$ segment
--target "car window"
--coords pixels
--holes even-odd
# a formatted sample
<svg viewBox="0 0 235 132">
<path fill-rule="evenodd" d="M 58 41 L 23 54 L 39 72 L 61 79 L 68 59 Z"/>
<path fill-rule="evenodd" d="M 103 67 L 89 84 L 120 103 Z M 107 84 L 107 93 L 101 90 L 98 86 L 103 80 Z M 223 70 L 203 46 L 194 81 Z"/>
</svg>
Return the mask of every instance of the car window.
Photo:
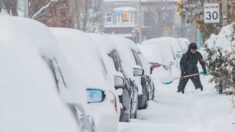
<svg viewBox="0 0 235 132">
<path fill-rule="evenodd" d="M 116 50 L 112 50 L 109 54 L 109 55 L 112 59 L 114 63 L 116 71 L 122 72 L 121 61 L 117 51 Z"/>
<path fill-rule="evenodd" d="M 59 94 L 62 89 L 67 89 L 67 85 L 66 83 L 60 67 L 59 66 L 56 59 L 54 58 L 52 59 L 46 59 L 52 72 L 54 78 L 56 83 L 58 93 L 59 91 Z"/>
<path fill-rule="evenodd" d="M 135 50 L 131 49 L 133 55 L 136 63 L 136 65 L 143 67 L 142 66 L 141 60 L 138 54 Z"/>
</svg>

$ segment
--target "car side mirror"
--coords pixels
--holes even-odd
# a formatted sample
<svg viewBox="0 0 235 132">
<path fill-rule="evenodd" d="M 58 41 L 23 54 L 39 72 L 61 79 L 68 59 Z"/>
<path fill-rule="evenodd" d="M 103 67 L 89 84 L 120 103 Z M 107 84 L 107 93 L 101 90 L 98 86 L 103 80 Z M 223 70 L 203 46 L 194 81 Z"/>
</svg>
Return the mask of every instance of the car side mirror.
<svg viewBox="0 0 235 132">
<path fill-rule="evenodd" d="M 96 89 L 90 88 L 88 88 L 87 91 L 87 95 L 88 103 L 98 103 L 104 101 L 104 100 L 106 96 L 103 90 Z"/>
<path fill-rule="evenodd" d="M 133 75 L 136 76 L 143 76 L 144 74 L 144 70 L 139 68 L 133 68 Z"/>
<path fill-rule="evenodd" d="M 125 82 L 123 77 L 119 76 L 115 76 L 114 79 L 115 88 L 117 89 L 122 88 L 124 88 Z"/>
</svg>

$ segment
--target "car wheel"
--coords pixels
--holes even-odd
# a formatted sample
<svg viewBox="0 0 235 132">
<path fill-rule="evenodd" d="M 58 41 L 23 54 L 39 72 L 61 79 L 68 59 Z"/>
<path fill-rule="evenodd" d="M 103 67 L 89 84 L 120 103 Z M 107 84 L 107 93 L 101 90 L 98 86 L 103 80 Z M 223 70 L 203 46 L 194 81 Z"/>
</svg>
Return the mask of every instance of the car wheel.
<svg viewBox="0 0 235 132">
<path fill-rule="evenodd" d="M 148 104 L 149 96 L 149 94 L 147 88 L 149 86 L 144 86 L 143 89 L 144 87 L 143 92 L 143 94 L 142 95 L 138 95 L 138 104 L 139 102 L 138 107 L 139 110 L 144 109 L 146 109 Z"/>
<path fill-rule="evenodd" d="M 136 106 L 136 108 L 133 108 L 134 106 L 132 105 L 132 110 L 135 109 L 135 112 L 134 113 L 131 113 L 131 118 L 133 118 L 136 119 L 137 118 L 137 114 L 138 114 L 138 99 L 136 99 L 136 105 L 135 106 Z M 132 104 L 133 104 L 133 103 Z"/>
<path fill-rule="evenodd" d="M 138 109 L 138 98 L 137 101 L 135 111 L 133 117 L 135 119 L 137 119 Z"/>
<path fill-rule="evenodd" d="M 151 100 L 154 100 L 155 96 L 155 87 L 153 83 L 152 87 L 153 87 L 152 91 L 152 95 L 151 98 L 152 96 Z"/>
<path fill-rule="evenodd" d="M 130 122 L 130 115 L 128 114 L 122 114 L 124 115 L 120 115 L 120 122 Z"/>
</svg>

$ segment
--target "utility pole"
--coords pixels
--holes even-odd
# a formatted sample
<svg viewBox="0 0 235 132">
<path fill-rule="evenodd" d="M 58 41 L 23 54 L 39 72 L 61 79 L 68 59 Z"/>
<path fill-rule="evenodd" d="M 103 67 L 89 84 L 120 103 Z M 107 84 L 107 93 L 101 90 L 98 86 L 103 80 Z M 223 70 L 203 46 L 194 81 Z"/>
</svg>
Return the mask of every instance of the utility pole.
<svg viewBox="0 0 235 132">
<path fill-rule="evenodd" d="M 27 18 L 29 13 L 29 11 L 28 13 L 29 7 L 28 0 L 24 0 L 24 17 L 26 17 Z"/>
<path fill-rule="evenodd" d="M 138 24 L 137 29 L 139 36 L 139 42 L 141 45 L 142 41 L 142 36 L 143 38 L 142 29 L 142 13 L 141 4 L 141 0 L 138 0 L 137 4 L 138 12 Z"/>
<path fill-rule="evenodd" d="M 228 23 L 228 0 L 223 0 L 222 3 L 222 25 L 227 25 Z"/>
</svg>

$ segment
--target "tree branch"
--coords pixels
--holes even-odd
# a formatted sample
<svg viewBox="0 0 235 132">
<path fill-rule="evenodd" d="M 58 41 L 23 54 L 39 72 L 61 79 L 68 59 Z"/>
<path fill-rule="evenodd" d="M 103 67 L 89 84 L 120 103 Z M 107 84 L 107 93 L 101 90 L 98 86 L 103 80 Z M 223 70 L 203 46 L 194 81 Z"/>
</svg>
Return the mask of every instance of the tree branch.
<svg viewBox="0 0 235 132">
<path fill-rule="evenodd" d="M 52 2 L 57 2 L 60 0 L 50 0 L 46 5 L 41 8 L 33 15 L 32 16 L 31 18 L 33 19 L 37 19 L 40 14 L 47 8 L 51 5 Z"/>
</svg>

